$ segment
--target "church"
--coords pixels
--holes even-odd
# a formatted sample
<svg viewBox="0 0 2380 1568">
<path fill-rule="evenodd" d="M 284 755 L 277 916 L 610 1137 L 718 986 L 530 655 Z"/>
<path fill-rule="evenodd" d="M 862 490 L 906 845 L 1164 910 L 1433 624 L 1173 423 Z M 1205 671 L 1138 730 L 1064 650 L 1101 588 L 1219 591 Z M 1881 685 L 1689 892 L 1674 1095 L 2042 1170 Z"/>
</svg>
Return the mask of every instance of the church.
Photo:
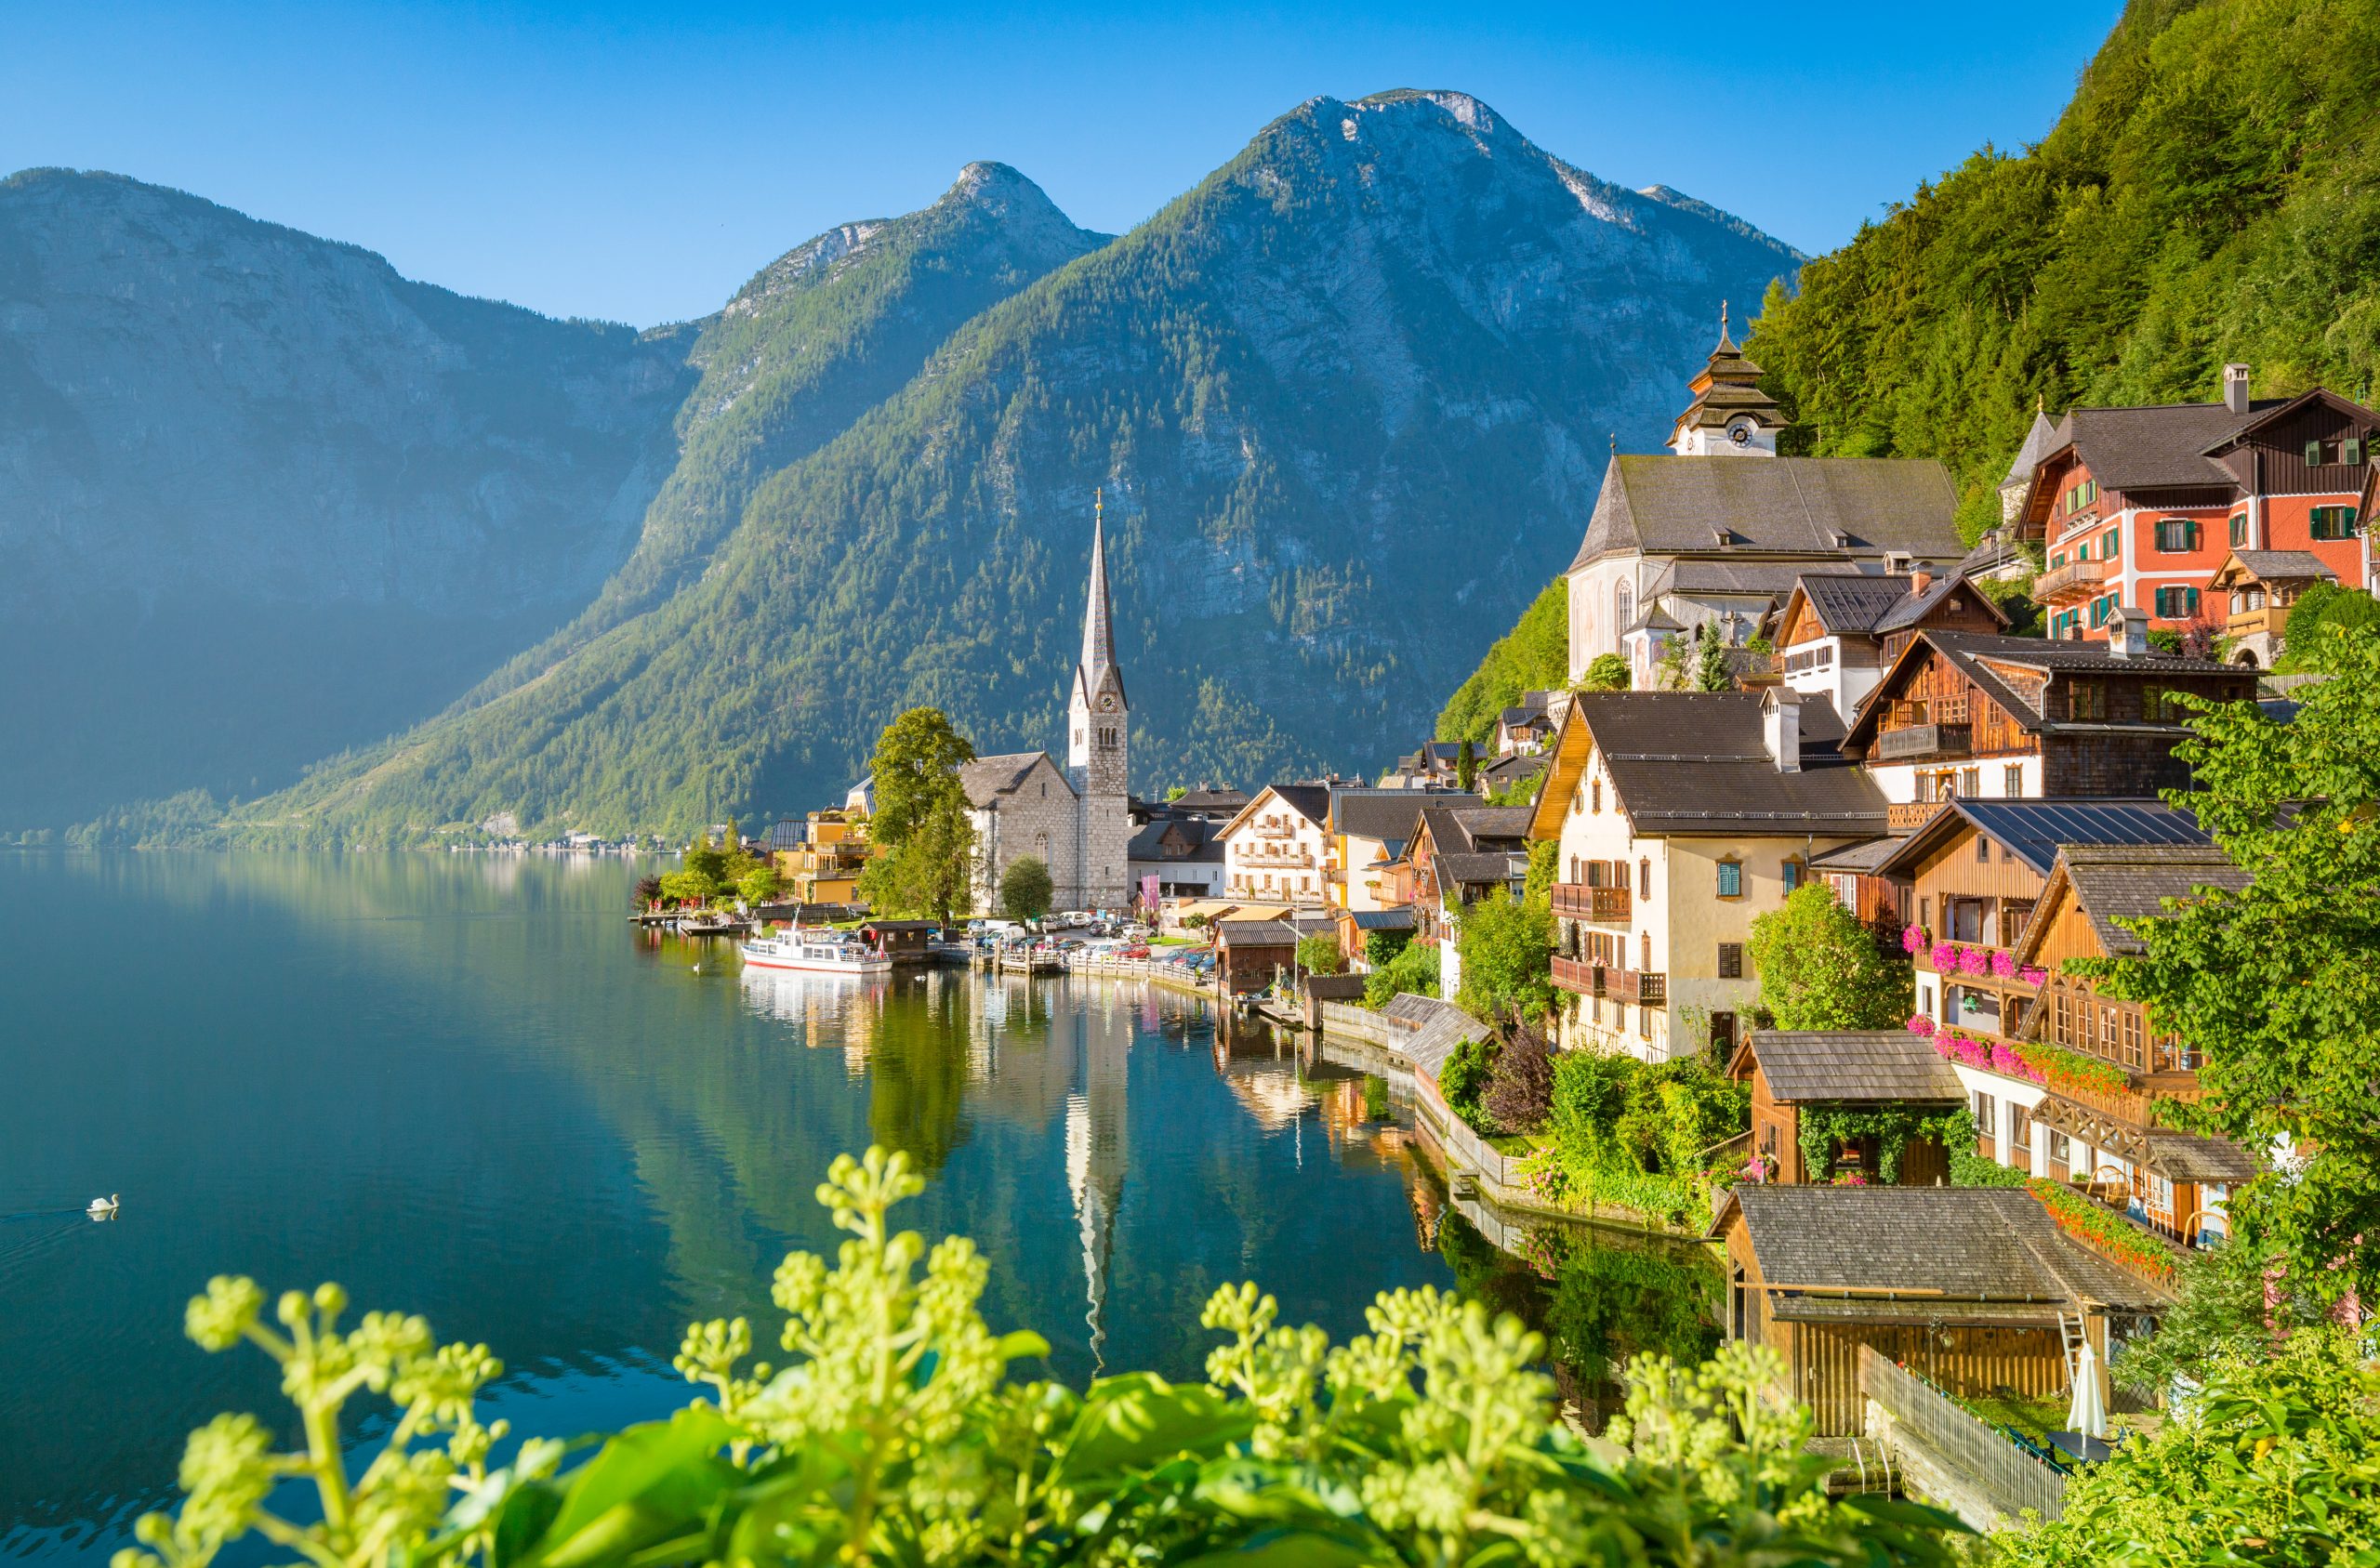
<svg viewBox="0 0 2380 1568">
<path fill-rule="evenodd" d="M 1130 814 L 1128 753 L 1129 705 L 1115 655 L 1109 587 L 1104 560 L 1103 511 L 1096 499 L 1081 653 L 1074 673 L 1068 701 L 1066 766 L 1062 770 L 1044 750 L 980 758 L 960 769 L 978 844 L 974 905 L 980 912 L 998 912 L 999 878 L 1017 859 L 1036 856 L 1050 867 L 1056 910 L 1122 910 L 1129 904 L 1128 850 L 1132 831 Z"/>
</svg>

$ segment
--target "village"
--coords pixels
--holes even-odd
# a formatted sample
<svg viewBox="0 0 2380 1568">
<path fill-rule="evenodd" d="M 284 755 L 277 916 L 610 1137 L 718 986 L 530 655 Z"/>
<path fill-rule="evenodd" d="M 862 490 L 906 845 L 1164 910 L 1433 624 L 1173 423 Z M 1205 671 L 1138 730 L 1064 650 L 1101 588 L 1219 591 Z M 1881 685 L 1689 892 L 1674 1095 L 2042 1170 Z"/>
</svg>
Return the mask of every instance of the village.
<svg viewBox="0 0 2380 1568">
<path fill-rule="evenodd" d="M 1567 681 L 1514 693 L 1485 739 L 1388 739 L 1371 773 L 1134 793 L 1103 532 L 1094 516 L 1081 652 L 1069 692 L 1065 754 L 964 755 L 944 770 L 965 870 L 896 908 L 881 799 L 886 754 L 841 804 L 780 822 L 737 851 L 763 874 L 735 916 L 649 884 L 645 917 L 841 930 L 880 960 L 1138 975 L 1396 1064 L 1455 1192 L 1509 1216 L 1590 1217 L 1704 1240 L 1723 1263 L 1726 1337 L 1778 1351 L 1791 1397 L 1846 1455 L 1876 1442 L 1912 1487 L 1981 1525 L 2056 1505 L 2060 1483 L 2159 1402 L 2110 1376 L 2109 1363 L 2175 1305 L 2183 1261 L 2228 1237 L 2227 1198 L 2276 1155 L 2178 1126 L 2200 1098 L 2201 1050 L 2089 974 L 2142 948 L 2136 923 L 2248 878 L 2176 805 L 2198 703 L 2253 704 L 2286 722 L 2307 677 L 2281 675 L 2300 596 L 2368 592 L 2375 413 L 2325 390 L 2258 400 L 2236 363 L 2205 403 L 2037 413 L 1980 541 L 1963 544 L 1951 481 L 1934 461 L 1780 455 L 1781 415 L 1724 324 L 1662 455 L 1614 455 L 1567 578 Z M 1625 1149 L 1620 1106 L 1687 1104 Z"/>
</svg>

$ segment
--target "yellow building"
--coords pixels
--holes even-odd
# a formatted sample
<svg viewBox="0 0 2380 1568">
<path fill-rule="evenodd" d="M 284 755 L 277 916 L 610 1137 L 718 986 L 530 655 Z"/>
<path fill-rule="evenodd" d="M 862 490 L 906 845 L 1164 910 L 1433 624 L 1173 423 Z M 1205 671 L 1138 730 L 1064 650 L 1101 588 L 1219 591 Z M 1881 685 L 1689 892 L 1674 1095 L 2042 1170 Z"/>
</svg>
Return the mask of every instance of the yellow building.
<svg viewBox="0 0 2380 1568">
<path fill-rule="evenodd" d="M 803 844 L 774 852 L 787 901 L 804 903 L 850 903 L 858 900 L 857 880 L 872 851 L 865 817 L 832 809 L 809 813 Z"/>
<path fill-rule="evenodd" d="M 1653 1062 L 1689 1055 L 1709 1046 L 1724 1052 L 1739 1037 L 1759 989 L 1748 948 L 1752 919 L 1777 907 L 1807 876 L 1810 859 L 1829 850 L 1884 835 L 1887 805 L 1876 784 L 1840 756 L 1841 724 L 1824 703 L 1803 704 L 1790 689 L 1761 692 L 1580 692 L 1554 740 L 1550 772 L 1531 817 L 1530 839 L 1559 842 L 1554 973 L 1560 1048 L 1621 1050 Z"/>
</svg>

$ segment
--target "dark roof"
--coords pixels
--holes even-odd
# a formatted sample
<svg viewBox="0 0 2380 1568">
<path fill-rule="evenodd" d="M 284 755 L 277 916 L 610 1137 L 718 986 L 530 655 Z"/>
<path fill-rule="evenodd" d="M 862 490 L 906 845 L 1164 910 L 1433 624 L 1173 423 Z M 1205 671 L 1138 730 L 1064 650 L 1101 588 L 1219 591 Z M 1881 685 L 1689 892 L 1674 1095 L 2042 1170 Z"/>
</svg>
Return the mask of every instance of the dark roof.
<svg viewBox="0 0 2380 1568">
<path fill-rule="evenodd" d="M 2056 428 L 2047 418 L 2044 411 L 2037 407 L 2036 416 L 2000 485 L 2002 490 L 2029 481 L 2039 462 L 2058 445 Z"/>
<path fill-rule="evenodd" d="M 1504 885 L 1527 876 L 1527 854 L 1517 851 L 1465 852 L 1439 852 L 1435 858 L 1435 875 L 1442 893 L 1448 888 Z"/>
<path fill-rule="evenodd" d="M 2109 490 L 2234 486 L 2233 475 L 2205 453 L 2254 421 L 2256 415 L 2281 406 L 2289 400 L 2256 400 L 2248 414 L 2234 413 L 2224 402 L 2172 404 L 2115 408 L 2085 407 L 2069 410 L 2054 435 L 2052 452 L 2070 446 L 2096 481 Z"/>
<path fill-rule="evenodd" d="M 1225 919 L 1214 925 L 1218 945 L 1247 947 L 1293 947 L 1298 940 L 1298 931 L 1284 920 L 1236 920 Z"/>
<path fill-rule="evenodd" d="M 1880 635 L 1917 625 L 1958 593 L 1964 580 L 1961 573 L 1954 571 L 1935 577 L 1924 590 L 1913 592 L 1888 609 L 1874 626 L 1875 632 Z M 2008 616 L 1989 596 L 1977 593 L 1976 597 L 2002 626 L 2007 624 Z"/>
<path fill-rule="evenodd" d="M 2054 867 L 2061 845 L 2203 847 L 2210 842 L 2190 814 L 2149 799 L 1956 799 L 1899 842 L 1897 850 L 1877 869 L 1885 874 L 1912 875 L 1921 861 L 1968 824 L 2046 877 Z"/>
<path fill-rule="evenodd" d="M 2234 550 L 2233 557 L 2258 581 L 2314 579 L 2336 582 L 2336 574 L 2314 552 L 2298 550 Z"/>
<path fill-rule="evenodd" d="M 1775 1100 L 1787 1102 L 1840 1101 L 1963 1101 L 1965 1090 L 1949 1061 L 1926 1040 L 1902 1028 L 1882 1031 L 1760 1032 L 1753 1034 L 1745 1048 L 1756 1060 Z"/>
<path fill-rule="evenodd" d="M 1424 808 L 1421 823 L 1427 827 L 1432 846 L 1440 854 L 1468 854 L 1513 850 L 1524 851 L 1533 809 L 1527 807 L 1448 806 L 1433 803 Z"/>
<path fill-rule="evenodd" d="M 1744 1184 L 1734 1189 L 1728 1205 L 1739 1211 L 1765 1285 L 1770 1290 L 1844 1291 L 1873 1300 L 1885 1292 L 1908 1292 L 1921 1299 L 1896 1303 L 1899 1310 L 1959 1302 L 2075 1307 L 2090 1300 L 2122 1308 L 2164 1306 L 2171 1298 L 2066 1239 L 2042 1204 L 2023 1189 L 1882 1186 L 1858 1188 Z"/>
<path fill-rule="evenodd" d="M 1331 792 L 1327 785 L 1294 784 L 1269 785 L 1273 794 L 1304 817 L 1319 825 L 1327 824 Z"/>
<path fill-rule="evenodd" d="M 1247 792 L 1236 789 L 1201 787 L 1185 791 L 1183 795 L 1162 804 L 1181 811 L 1234 813 L 1250 798 Z"/>
<path fill-rule="evenodd" d="M 1734 560 L 1698 559 L 1672 560 L 1657 577 L 1647 593 L 1655 599 L 1677 592 L 1691 593 L 1759 595 L 1781 601 L 1807 568 L 1794 561 Z"/>
<path fill-rule="evenodd" d="M 1900 549 L 1926 559 L 1957 560 L 1966 549 L 1955 528 L 1956 489 L 1943 465 L 1929 459 L 1632 455 L 1612 456 L 1574 568 L 1614 551 L 1710 556 L 1722 552 L 1714 535 L 1728 535 L 1727 552 L 1842 558 Z"/>
<path fill-rule="evenodd" d="M 1802 574 L 1797 582 L 1822 627 L 1830 633 L 1871 633 L 1884 614 L 1907 597 L 1911 577 L 1905 573 L 1876 574 L 1844 572 Z"/>
<path fill-rule="evenodd" d="M 1015 788 L 1037 763 L 1046 758 L 1043 751 L 982 757 L 959 766 L 959 780 L 972 804 L 979 808 L 991 805 L 998 797 Z"/>
<path fill-rule="evenodd" d="M 1366 930 L 1411 929 L 1416 923 L 1415 911 L 1409 904 L 1379 910 L 1349 912 L 1349 919 L 1356 929 Z"/>
<path fill-rule="evenodd" d="M 1221 862 L 1224 856 L 1218 832 L 1221 824 L 1198 816 L 1154 820 L 1134 834 L 1128 844 L 1128 860 L 1183 863 Z"/>
<path fill-rule="evenodd" d="M 1413 832 L 1420 811 L 1425 807 L 1481 806 L 1482 798 L 1476 795 L 1417 789 L 1365 789 L 1344 788 L 1331 791 L 1329 800 L 1330 824 L 1336 833 L 1344 836 L 1377 839 L 1401 845 Z"/>
<path fill-rule="evenodd" d="M 2253 878 L 2211 844 L 2202 847 L 2071 845 L 2060 848 L 2065 871 L 2078 901 L 2094 926 L 2104 951 L 2111 955 L 2137 955 L 2144 950 L 2139 939 L 2113 923 L 2120 918 L 2138 919 L 2168 914 L 2163 900 L 2188 899 L 2202 886 L 2235 890 L 2247 887 Z"/>
<path fill-rule="evenodd" d="M 1647 836 L 1818 833 L 1880 837 L 1886 824 L 1885 798 L 1872 780 L 1821 743 L 1815 747 L 1805 739 L 1799 771 L 1779 771 L 1765 749 L 1760 692 L 1580 692 L 1574 707 L 1597 747 L 1636 834 Z"/>
<path fill-rule="evenodd" d="M 2261 1173 L 2256 1159 L 2237 1145 L 2221 1138 L 2192 1135 L 2158 1129 L 2149 1132 L 2140 1161 L 2152 1172 L 2171 1181 L 2229 1184 L 2246 1182 Z"/>
<path fill-rule="evenodd" d="M 1919 631 L 1864 701 L 1845 740 L 1863 743 L 1887 705 L 1883 701 L 1903 662 L 1918 657 L 1921 647 L 1930 647 L 1978 687 L 2027 732 L 2162 730 L 2178 733 L 2186 727 L 2179 723 L 2152 724 L 2056 720 L 2046 718 L 2033 702 L 2019 694 L 1993 665 L 2011 665 L 2036 671 L 2150 680 L 2180 675 L 2226 675 L 2249 683 L 2254 672 L 2212 661 L 2146 652 L 2126 657 L 2111 652 L 2105 644 L 2037 639 L 1944 629 Z"/>
<path fill-rule="evenodd" d="M 1880 837 L 1846 845 L 1811 856 L 1809 867 L 1813 873 L 1849 873 L 1874 875 L 1884 861 L 1894 855 L 1906 838 Z"/>
</svg>

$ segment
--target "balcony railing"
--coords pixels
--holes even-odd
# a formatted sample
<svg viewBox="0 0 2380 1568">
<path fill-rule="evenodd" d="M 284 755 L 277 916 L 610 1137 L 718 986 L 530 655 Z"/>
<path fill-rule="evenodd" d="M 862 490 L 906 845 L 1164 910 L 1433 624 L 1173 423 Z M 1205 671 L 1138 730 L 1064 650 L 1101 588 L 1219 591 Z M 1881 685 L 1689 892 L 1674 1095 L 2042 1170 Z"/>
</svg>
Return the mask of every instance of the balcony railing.
<svg viewBox="0 0 2380 1568">
<path fill-rule="evenodd" d="M 1598 923 L 1628 924 L 1632 917 L 1631 889 L 1626 887 L 1603 887 L 1574 883 L 1558 883 L 1553 889 L 1553 912 L 1559 916 Z"/>
<path fill-rule="evenodd" d="M 1924 723 L 1881 731 L 1876 745 L 1876 759 L 1890 760 L 1931 757 L 1964 757 L 1970 754 L 1972 729 L 1968 724 Z"/>
<path fill-rule="evenodd" d="M 1603 977 L 1606 972 L 1605 967 L 1580 959 L 1555 955 L 1552 960 L 1554 982 L 1557 989 L 1584 996 L 1601 996 L 1604 993 Z"/>
<path fill-rule="evenodd" d="M 2045 572 L 2035 580 L 2034 596 L 2036 600 L 2046 600 L 2064 591 L 2095 586 L 2105 580 L 2115 563 L 2108 560 L 2085 560 L 2073 561 Z"/>
<path fill-rule="evenodd" d="M 1636 971 L 1606 967 L 1604 971 L 1605 995 L 1620 1001 L 1651 1007 L 1666 1006 L 1666 977 L 1664 973 Z"/>
<path fill-rule="evenodd" d="M 2226 624 L 2227 634 L 2235 639 L 2256 635 L 2268 635 L 2276 639 L 2283 638 L 2290 608 L 2268 606 L 2229 614 Z"/>
<path fill-rule="evenodd" d="M 1943 799 L 1908 802 L 1890 802 L 1887 807 L 1887 832 L 1897 835 L 1913 831 L 1922 826 L 1949 803 Z"/>
</svg>

